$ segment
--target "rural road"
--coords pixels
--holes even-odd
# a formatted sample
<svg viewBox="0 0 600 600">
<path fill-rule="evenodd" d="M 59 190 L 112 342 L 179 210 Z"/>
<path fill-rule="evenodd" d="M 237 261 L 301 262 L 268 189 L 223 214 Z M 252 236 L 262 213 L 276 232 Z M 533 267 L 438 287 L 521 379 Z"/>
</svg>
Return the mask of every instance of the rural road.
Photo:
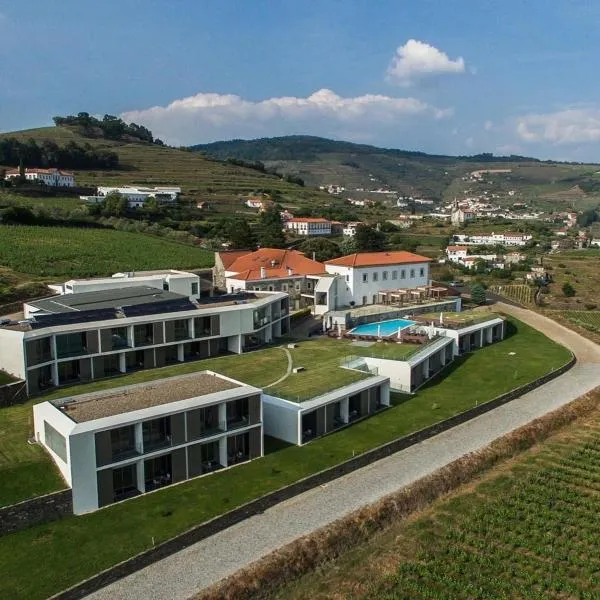
<svg viewBox="0 0 600 600">
<path fill-rule="evenodd" d="M 518 307 L 500 304 L 495 307 L 514 316 L 542 331 L 552 339 L 565 345 L 576 354 L 578 361 L 574 368 L 555 380 L 511 402 L 450 430 L 322 486 L 295 497 L 137 572 L 88 596 L 92 600 L 130 600 L 152 598 L 156 600 L 187 600 L 196 593 L 274 550 L 343 516 L 381 498 L 442 467 L 467 453 L 480 449 L 499 437 L 571 401 L 600 385 L 600 347 L 546 317 Z"/>
</svg>

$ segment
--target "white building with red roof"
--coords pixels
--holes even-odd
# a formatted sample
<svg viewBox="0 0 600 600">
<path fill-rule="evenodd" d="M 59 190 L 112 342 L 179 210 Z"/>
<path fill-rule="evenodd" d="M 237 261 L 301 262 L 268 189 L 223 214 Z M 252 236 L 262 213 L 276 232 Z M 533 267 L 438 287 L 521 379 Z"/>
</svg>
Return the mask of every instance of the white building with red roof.
<svg viewBox="0 0 600 600">
<path fill-rule="evenodd" d="M 55 187 L 75 187 L 75 179 L 73 173 L 54 168 L 46 169 L 27 168 L 25 171 L 25 179 L 29 181 L 34 181 L 42 183 L 45 185 Z M 6 180 L 16 179 L 16 178 L 20 177 L 20 172 L 18 169 L 8 170 L 5 176 Z"/>
<path fill-rule="evenodd" d="M 298 235 L 308 236 L 331 235 L 331 222 L 324 218 L 295 217 L 290 219 L 285 222 L 285 229 L 295 233 Z"/>
<path fill-rule="evenodd" d="M 449 261 L 457 263 L 461 263 L 468 255 L 468 247 L 463 245 L 451 245 L 446 248 L 446 253 Z"/>
<path fill-rule="evenodd" d="M 426 286 L 430 283 L 429 272 L 430 258 L 404 251 L 390 251 L 388 252 L 375 252 L 357 253 L 326 261 L 325 268 L 329 275 L 320 278 L 315 289 L 315 313 L 320 314 L 345 306 L 375 304 L 379 302 L 379 291 L 386 290 L 408 289 Z"/>
</svg>

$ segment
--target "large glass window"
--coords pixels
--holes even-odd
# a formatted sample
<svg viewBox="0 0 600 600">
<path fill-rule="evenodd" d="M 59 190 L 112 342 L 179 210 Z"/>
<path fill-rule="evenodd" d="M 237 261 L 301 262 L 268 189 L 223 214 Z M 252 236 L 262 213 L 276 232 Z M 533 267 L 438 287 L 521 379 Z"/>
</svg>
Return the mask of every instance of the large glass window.
<svg viewBox="0 0 600 600">
<path fill-rule="evenodd" d="M 246 426 L 249 422 L 249 413 L 248 398 L 244 398 L 228 402 L 226 406 L 226 411 L 227 425 L 228 429 Z"/>
<path fill-rule="evenodd" d="M 113 429 L 110 432 L 112 456 L 113 461 L 120 460 L 133 456 L 137 454 L 135 440 L 135 429 L 133 425 Z"/>
<path fill-rule="evenodd" d="M 218 415 L 219 411 L 217 406 L 211 406 L 200 409 L 201 435 L 207 436 L 222 430 L 223 428 L 219 422 Z"/>
<path fill-rule="evenodd" d="M 85 332 L 78 332 L 76 333 L 57 335 L 56 340 L 57 358 L 62 358 L 80 355 L 88 353 L 86 345 L 86 336 Z"/>
<path fill-rule="evenodd" d="M 153 324 L 144 324 L 134 325 L 134 345 L 137 347 L 146 345 L 150 345 L 154 343 Z"/>
<path fill-rule="evenodd" d="M 190 338 L 189 327 L 189 323 L 187 319 L 185 320 L 178 320 L 174 321 L 174 340 L 182 340 Z"/>
<path fill-rule="evenodd" d="M 212 335 L 211 326 L 211 316 L 205 316 L 203 317 L 196 317 L 194 320 L 195 337 L 198 338 Z"/>
<path fill-rule="evenodd" d="M 198 282 L 193 282 L 191 285 L 191 295 L 194 296 L 198 296 L 199 292 L 199 286 Z"/>
<path fill-rule="evenodd" d="M 120 327 L 116 328 L 112 328 L 110 331 L 110 338 L 111 350 L 117 350 L 117 349 L 129 347 L 127 332 L 127 327 Z"/>
<path fill-rule="evenodd" d="M 144 464 L 145 490 L 148 491 L 162 487 L 171 483 L 172 479 L 171 471 L 172 463 L 171 454 L 161 456 L 146 460 Z"/>
<path fill-rule="evenodd" d="M 66 438 L 51 426 L 48 422 L 44 421 L 44 430 L 46 446 L 52 450 L 63 462 L 67 462 Z"/>
<path fill-rule="evenodd" d="M 119 501 L 133 496 L 139 493 L 137 486 L 137 473 L 136 464 L 120 467 L 113 470 L 113 485 L 114 501 Z"/>
<path fill-rule="evenodd" d="M 165 417 L 149 421 L 143 422 L 143 434 L 144 452 L 148 452 L 171 445 L 171 438 L 170 417 Z"/>
<path fill-rule="evenodd" d="M 228 465 L 235 464 L 249 459 L 249 434 L 247 433 L 237 435 L 227 438 Z"/>
<path fill-rule="evenodd" d="M 38 339 L 27 341 L 27 364 L 30 366 L 38 364 L 52 360 L 51 343 L 51 337 L 46 337 Z"/>
</svg>

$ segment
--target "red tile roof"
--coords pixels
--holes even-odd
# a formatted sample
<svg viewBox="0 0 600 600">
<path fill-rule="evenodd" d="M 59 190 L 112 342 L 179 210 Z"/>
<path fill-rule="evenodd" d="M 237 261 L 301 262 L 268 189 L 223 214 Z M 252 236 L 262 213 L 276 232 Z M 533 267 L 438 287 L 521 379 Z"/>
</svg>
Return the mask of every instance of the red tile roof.
<svg viewBox="0 0 600 600">
<path fill-rule="evenodd" d="M 464 251 L 468 249 L 468 247 L 466 246 L 456 245 L 452 245 L 447 247 L 447 250 L 454 251 Z"/>
<path fill-rule="evenodd" d="M 241 257 L 251 253 L 251 250 L 233 250 L 231 251 L 222 251 L 218 253 L 222 263 L 225 269 L 228 270 L 229 266 L 236 260 Z"/>
<path fill-rule="evenodd" d="M 286 278 L 292 276 L 315 274 L 320 274 L 325 272 L 323 264 L 308 258 L 302 253 L 296 250 L 264 248 L 240 256 L 226 267 L 227 271 L 237 273 L 231 277 L 235 279 L 254 280 L 261 279 L 261 268 L 265 269 L 265 278 Z"/>
<path fill-rule="evenodd" d="M 405 251 L 392 251 L 388 252 L 357 253 L 326 261 L 325 264 L 352 267 L 365 267 L 376 266 L 430 262 L 432 259 L 409 252 Z"/>
</svg>

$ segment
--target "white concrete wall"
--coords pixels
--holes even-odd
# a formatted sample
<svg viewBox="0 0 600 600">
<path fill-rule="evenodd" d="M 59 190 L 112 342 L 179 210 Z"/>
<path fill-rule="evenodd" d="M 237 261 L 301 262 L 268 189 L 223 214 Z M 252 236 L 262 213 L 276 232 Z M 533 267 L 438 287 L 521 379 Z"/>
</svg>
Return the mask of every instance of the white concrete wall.
<svg viewBox="0 0 600 600">
<path fill-rule="evenodd" d="M 23 338 L 24 340 L 24 332 L 5 329 L 0 329 L 0 368 L 14 376 L 24 379 L 26 374 L 25 372 L 24 347 Z"/>
<path fill-rule="evenodd" d="M 73 499 L 73 514 L 81 514 L 98 509 L 98 498 L 95 445 L 95 432 L 83 432 L 71 435 L 68 441 Z"/>
<path fill-rule="evenodd" d="M 403 289 L 429 285 L 429 263 L 416 263 L 411 264 L 353 268 L 336 265 L 325 265 L 327 272 L 341 275 L 345 279 L 347 275 L 350 280 L 346 282 L 348 293 L 346 305 L 352 300 L 358 305 L 362 305 L 365 296 L 368 304 L 373 304 L 373 297 L 382 289 Z M 393 280 L 393 272 L 397 272 L 397 278 Z M 373 275 L 377 273 L 377 281 L 373 281 Z M 363 275 L 367 275 L 367 281 L 363 282 Z M 383 272 L 387 272 L 387 279 L 384 279 Z M 423 277 L 419 274 L 423 268 Z M 411 271 L 415 272 L 411 278 Z M 404 270 L 404 278 L 401 277 Z"/>
<path fill-rule="evenodd" d="M 264 433 L 293 444 L 301 444 L 300 431 L 300 414 L 301 405 L 297 404 L 292 405 L 288 402 L 279 398 L 264 394 L 262 395 L 263 405 Z"/>
<path fill-rule="evenodd" d="M 34 428 L 35 439 L 45 448 L 59 469 L 63 477 L 69 486 L 72 486 L 72 479 L 70 463 L 71 457 L 71 451 L 69 439 L 70 433 L 75 428 L 75 423 L 49 402 L 43 402 L 33 406 Z M 46 445 L 45 430 L 44 422 L 52 426 L 56 431 L 65 437 L 67 454 L 67 462 L 64 461 L 57 455 Z M 94 468 L 95 466 L 95 457 L 94 459 Z"/>
<path fill-rule="evenodd" d="M 411 387 L 411 367 L 409 363 L 403 361 L 364 357 L 365 362 L 369 368 L 377 368 L 379 375 L 389 377 L 390 381 L 388 392 L 387 402 L 389 405 L 389 389 L 401 391 L 410 391 Z M 387 403 L 383 401 L 383 392 L 382 395 L 382 402 Z"/>
</svg>

